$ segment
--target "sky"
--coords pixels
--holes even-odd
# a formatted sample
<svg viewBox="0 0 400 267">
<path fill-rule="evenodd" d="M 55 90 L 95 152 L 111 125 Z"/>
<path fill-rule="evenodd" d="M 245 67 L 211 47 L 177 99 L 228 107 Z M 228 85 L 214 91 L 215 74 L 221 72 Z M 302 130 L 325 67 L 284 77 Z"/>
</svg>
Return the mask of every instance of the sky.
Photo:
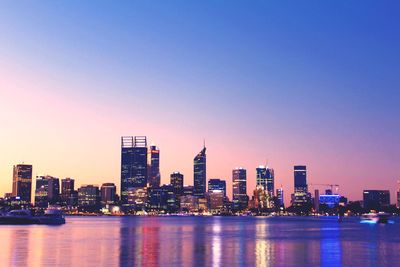
<svg viewBox="0 0 400 267">
<path fill-rule="evenodd" d="M 304 164 L 308 169 L 308 184 L 340 184 L 338 192 L 354 200 L 361 200 L 363 189 L 390 189 L 393 204 L 400 171 L 400 3 L 395 1 L 119 1 L 1 1 L 0 6 L 0 195 L 11 191 L 13 165 L 23 162 L 33 164 L 33 175 L 47 174 L 61 178 L 73 177 L 78 185 L 113 182 L 120 186 L 120 137 L 127 135 L 144 135 L 161 149 L 161 183 L 169 183 L 169 174 L 176 170 L 184 174 L 184 184 L 193 184 L 193 158 L 201 149 L 205 138 L 207 150 L 207 177 L 227 179 L 228 195 L 232 194 L 232 169 L 240 166 L 247 169 L 247 191 L 250 196 L 255 186 L 255 167 L 266 164 L 275 170 L 275 186 L 283 186 L 287 205 L 293 189 L 293 165 Z M 327 188 L 323 186 L 309 186 L 310 190 Z"/>
</svg>

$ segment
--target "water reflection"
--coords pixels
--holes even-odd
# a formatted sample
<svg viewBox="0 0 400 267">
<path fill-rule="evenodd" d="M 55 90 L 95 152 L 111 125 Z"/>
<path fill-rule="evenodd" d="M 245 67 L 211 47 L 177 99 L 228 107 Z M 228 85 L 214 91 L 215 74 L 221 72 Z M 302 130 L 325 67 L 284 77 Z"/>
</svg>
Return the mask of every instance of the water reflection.
<svg viewBox="0 0 400 267">
<path fill-rule="evenodd" d="M 339 224 L 335 221 L 323 220 L 311 218 L 247 218 L 213 217 L 209 218 L 189 217 L 169 217 L 165 218 L 153 217 L 146 218 L 138 217 L 110 217 L 92 218 L 82 217 L 80 218 L 69 218 L 66 225 L 59 227 L 37 226 L 0 226 L 0 239 L 3 245 L 0 255 L 0 266 L 181 266 L 353 266 L 375 266 L 381 264 L 385 266 L 396 266 L 400 260 L 400 224 L 370 227 L 354 222 Z"/>
</svg>

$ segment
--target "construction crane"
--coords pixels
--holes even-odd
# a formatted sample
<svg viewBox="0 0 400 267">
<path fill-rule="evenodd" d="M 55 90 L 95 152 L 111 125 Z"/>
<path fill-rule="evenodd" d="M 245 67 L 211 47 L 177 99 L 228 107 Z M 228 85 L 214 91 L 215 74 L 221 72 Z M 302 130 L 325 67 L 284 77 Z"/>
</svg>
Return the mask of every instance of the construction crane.
<svg viewBox="0 0 400 267">
<path fill-rule="evenodd" d="M 308 185 L 315 186 L 326 186 L 330 187 L 331 191 L 332 193 L 333 191 L 334 186 L 336 190 L 336 192 L 337 192 L 339 188 L 339 185 L 337 184 L 310 184 Z"/>
</svg>

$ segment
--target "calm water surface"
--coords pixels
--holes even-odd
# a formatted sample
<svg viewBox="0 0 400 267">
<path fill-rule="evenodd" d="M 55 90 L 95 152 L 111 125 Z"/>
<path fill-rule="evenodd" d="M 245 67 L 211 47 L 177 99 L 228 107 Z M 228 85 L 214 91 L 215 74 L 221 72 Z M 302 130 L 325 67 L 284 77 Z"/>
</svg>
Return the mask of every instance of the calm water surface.
<svg viewBox="0 0 400 267">
<path fill-rule="evenodd" d="M 395 224 L 381 225 L 366 225 L 358 223 L 358 219 L 352 219 L 340 224 L 333 218 L 300 218 L 294 217 L 282 218 L 240 217 L 67 217 L 66 226 L 0 226 L 0 266 L 7 266 L 297 266 L 400 266 L 400 222 L 397 218 Z"/>
</svg>

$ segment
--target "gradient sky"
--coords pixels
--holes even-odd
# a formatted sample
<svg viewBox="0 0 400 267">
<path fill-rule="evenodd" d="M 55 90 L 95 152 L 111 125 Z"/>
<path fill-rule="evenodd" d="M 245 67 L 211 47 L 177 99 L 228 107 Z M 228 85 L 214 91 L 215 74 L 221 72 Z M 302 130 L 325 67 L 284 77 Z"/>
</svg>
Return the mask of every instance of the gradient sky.
<svg viewBox="0 0 400 267">
<path fill-rule="evenodd" d="M 255 167 L 266 163 L 275 170 L 277 186 L 284 185 L 286 204 L 293 189 L 293 164 L 307 164 L 309 183 L 336 183 L 340 185 L 340 192 L 353 200 L 362 199 L 362 189 L 391 189 L 393 203 L 400 172 L 400 4 L 396 1 L 251 1 L 212 1 L 198 3 L 187 1 L 1 1 L 0 10 L 0 194 L 11 191 L 12 165 L 22 162 L 34 164 L 34 175 L 47 174 L 62 178 L 73 177 L 80 184 L 115 182 L 119 188 L 120 172 L 120 135 L 145 135 L 161 148 L 161 174 L 163 183 L 168 183 L 170 172 L 181 171 L 185 176 L 185 184 L 193 184 L 193 157 L 200 150 L 205 137 L 207 148 L 208 178 L 222 178 L 226 180 L 230 196 L 233 167 L 242 166 L 248 169 L 248 194 L 255 187 Z"/>
</svg>

